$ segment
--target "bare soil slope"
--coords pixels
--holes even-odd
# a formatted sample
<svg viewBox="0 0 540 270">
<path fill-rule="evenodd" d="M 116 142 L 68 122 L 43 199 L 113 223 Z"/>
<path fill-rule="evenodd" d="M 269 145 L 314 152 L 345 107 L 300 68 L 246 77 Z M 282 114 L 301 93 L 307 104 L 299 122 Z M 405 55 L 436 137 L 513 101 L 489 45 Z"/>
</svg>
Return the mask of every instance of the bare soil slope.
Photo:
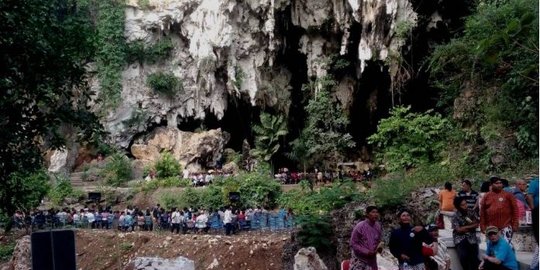
<svg viewBox="0 0 540 270">
<path fill-rule="evenodd" d="M 78 230 L 76 234 L 77 269 L 124 269 L 131 259 L 144 256 L 168 258 L 185 257 L 195 261 L 195 269 L 249 269 L 253 270 L 274 269 L 285 269 L 287 257 L 284 253 L 285 246 L 291 242 L 290 234 L 285 232 L 274 233 L 270 232 L 244 232 L 231 236 L 212 234 L 173 234 L 169 232 L 135 232 L 123 233 L 114 231 L 94 230 Z"/>
</svg>

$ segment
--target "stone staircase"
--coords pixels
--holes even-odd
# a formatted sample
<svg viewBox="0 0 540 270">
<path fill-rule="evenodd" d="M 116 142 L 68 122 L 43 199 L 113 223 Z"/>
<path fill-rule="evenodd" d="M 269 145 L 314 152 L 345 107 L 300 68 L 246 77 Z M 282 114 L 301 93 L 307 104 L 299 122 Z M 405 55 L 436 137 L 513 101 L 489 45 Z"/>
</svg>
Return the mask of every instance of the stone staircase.
<svg viewBox="0 0 540 270">
<path fill-rule="evenodd" d="M 73 188 L 82 190 L 88 192 L 97 191 L 98 187 L 103 185 L 105 182 L 101 179 L 100 174 L 102 170 L 101 168 L 92 168 L 85 171 L 80 171 L 72 172 L 69 176 L 70 181 Z"/>
</svg>

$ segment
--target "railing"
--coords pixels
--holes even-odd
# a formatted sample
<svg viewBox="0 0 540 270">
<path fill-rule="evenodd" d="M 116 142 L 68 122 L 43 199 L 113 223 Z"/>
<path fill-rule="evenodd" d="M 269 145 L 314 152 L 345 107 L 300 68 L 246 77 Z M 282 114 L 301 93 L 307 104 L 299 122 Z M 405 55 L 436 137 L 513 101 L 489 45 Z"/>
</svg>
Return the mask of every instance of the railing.
<svg viewBox="0 0 540 270">
<path fill-rule="evenodd" d="M 35 231 L 55 229 L 73 228 L 80 229 L 103 229 L 105 230 L 114 229 L 122 231 L 169 231 L 172 227 L 172 223 L 150 222 L 147 218 L 142 225 L 137 224 L 136 217 L 127 222 L 120 223 L 118 219 L 111 216 L 106 220 L 98 220 L 91 222 L 85 217 L 77 221 L 69 222 L 65 219 L 56 217 L 44 216 L 36 216 L 32 220 L 22 221 L 15 220 L 14 228 L 25 229 Z M 233 221 L 233 227 L 235 232 L 244 231 L 269 231 L 273 232 L 291 230 L 295 228 L 296 224 L 294 218 L 281 212 L 276 213 L 270 212 L 259 212 L 252 215 L 250 220 Z M 201 229 L 189 225 L 194 225 L 195 221 L 189 221 L 181 224 L 181 231 L 184 233 L 194 232 L 217 233 L 224 232 L 224 225 L 217 214 L 210 216 L 205 228 Z"/>
</svg>

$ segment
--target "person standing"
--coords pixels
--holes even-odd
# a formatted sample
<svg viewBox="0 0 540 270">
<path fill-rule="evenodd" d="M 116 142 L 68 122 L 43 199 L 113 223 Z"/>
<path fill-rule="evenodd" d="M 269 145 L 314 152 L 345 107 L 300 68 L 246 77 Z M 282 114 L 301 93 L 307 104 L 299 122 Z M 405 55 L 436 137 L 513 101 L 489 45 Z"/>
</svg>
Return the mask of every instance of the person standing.
<svg viewBox="0 0 540 270">
<path fill-rule="evenodd" d="M 479 194 L 479 193 L 473 190 L 472 188 L 472 184 L 470 180 L 465 179 L 461 181 L 462 189 L 462 190 L 457 193 L 457 197 L 464 197 L 467 203 L 467 208 L 470 210 L 477 210 L 477 202 Z"/>
<path fill-rule="evenodd" d="M 451 220 L 455 210 L 453 203 L 453 201 L 456 196 L 456 192 L 453 190 L 452 185 L 449 181 L 444 184 L 444 188 L 439 194 L 440 212 L 443 216 L 444 225 L 444 229 L 451 229 Z"/>
<path fill-rule="evenodd" d="M 539 195 L 539 181 L 538 177 L 534 177 L 529 183 L 529 187 L 527 191 L 527 201 L 529 206 L 532 210 L 532 226 L 535 239 L 537 243 L 533 256 L 533 259 L 531 263 L 530 270 L 539 270 L 539 260 L 538 256 L 539 252 L 538 251 L 539 247 L 538 246 L 539 226 L 538 221 L 539 223 L 539 199 L 538 201 Z"/>
<path fill-rule="evenodd" d="M 352 232 L 350 241 L 351 251 L 351 261 L 350 270 L 378 270 L 376 256 L 378 252 L 382 251 L 381 238 L 382 240 L 382 227 L 379 221 L 378 223 L 379 215 L 378 208 L 375 206 L 368 206 L 366 209 L 366 219 L 358 223 L 354 228 Z"/>
<path fill-rule="evenodd" d="M 421 226 L 411 226 L 411 217 L 408 210 L 402 210 L 398 212 L 399 223 L 399 227 L 394 229 L 391 233 L 389 244 L 390 251 L 394 257 L 398 259 L 400 270 L 408 269 L 413 270 L 425 270 L 424 257 L 422 253 L 422 247 L 424 243 L 430 246 L 433 242 L 433 239 L 425 229 Z"/>
<path fill-rule="evenodd" d="M 223 221 L 225 227 L 225 231 L 226 235 L 230 235 L 232 232 L 233 227 L 232 223 L 233 215 L 230 206 L 227 206 L 226 211 L 225 209 Z"/>
<path fill-rule="evenodd" d="M 481 203 L 480 220 L 480 227 L 482 232 L 486 231 L 487 226 L 496 226 L 501 233 L 501 236 L 511 245 L 512 236 L 514 231 L 518 230 L 519 223 L 518 210 L 516 200 L 512 194 L 503 190 L 503 182 L 501 178 L 497 177 L 490 177 L 491 191 L 486 194 Z"/>
<path fill-rule="evenodd" d="M 527 184 L 526 180 L 522 179 L 518 179 L 515 183 L 515 187 L 511 188 L 510 191 L 514 196 L 515 197 L 518 208 L 518 213 L 519 219 L 524 222 L 520 222 L 520 223 L 524 223 L 526 215 L 526 211 L 530 211 L 532 209 L 530 209 L 526 199 L 527 195 Z"/>
<path fill-rule="evenodd" d="M 477 270 L 479 263 L 478 257 L 479 243 L 476 233 L 479 223 L 478 217 L 475 211 L 468 209 L 468 204 L 465 197 L 455 197 L 454 204 L 457 210 L 455 215 L 452 220 L 452 230 L 453 239 L 459 259 L 461 265 L 463 270 Z"/>
</svg>

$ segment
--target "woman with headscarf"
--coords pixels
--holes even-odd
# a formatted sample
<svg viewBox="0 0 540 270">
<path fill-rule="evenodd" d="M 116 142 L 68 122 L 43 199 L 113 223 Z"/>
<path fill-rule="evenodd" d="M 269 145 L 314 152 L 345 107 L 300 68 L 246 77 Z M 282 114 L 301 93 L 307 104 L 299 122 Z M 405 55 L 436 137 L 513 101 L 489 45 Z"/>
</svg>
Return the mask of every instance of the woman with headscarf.
<svg viewBox="0 0 540 270">
<path fill-rule="evenodd" d="M 390 251 L 394 257 L 398 259 L 400 270 L 425 270 L 424 257 L 422 253 L 422 244 L 425 243 L 429 245 L 433 242 L 432 238 L 423 226 L 413 226 L 411 223 L 411 216 L 409 210 L 402 210 L 398 212 L 399 223 L 399 227 L 395 228 L 391 233 L 389 244 Z"/>
</svg>

